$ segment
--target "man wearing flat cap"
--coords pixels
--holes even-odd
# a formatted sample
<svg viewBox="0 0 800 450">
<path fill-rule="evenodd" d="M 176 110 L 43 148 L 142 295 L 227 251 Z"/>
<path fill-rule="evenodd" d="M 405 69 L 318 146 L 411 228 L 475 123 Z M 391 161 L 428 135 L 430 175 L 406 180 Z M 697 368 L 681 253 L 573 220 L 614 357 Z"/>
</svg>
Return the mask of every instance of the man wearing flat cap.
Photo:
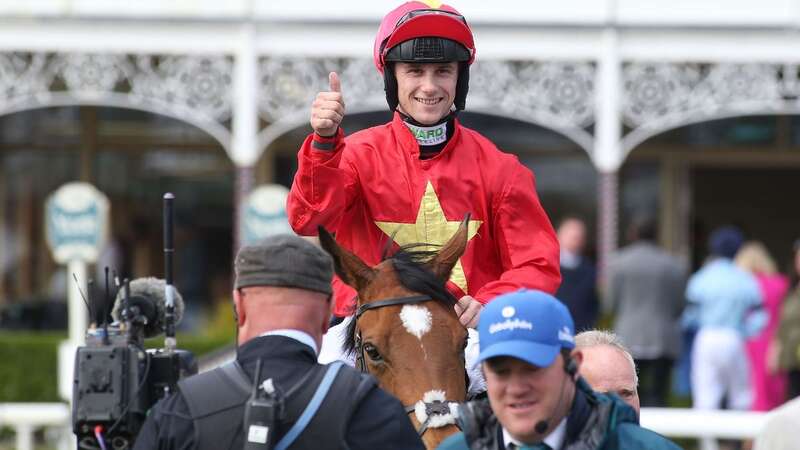
<svg viewBox="0 0 800 450">
<path fill-rule="evenodd" d="M 238 344 L 236 361 L 220 368 L 181 380 L 178 391 L 156 404 L 149 414 L 134 449 L 243 449 L 246 441 L 253 448 L 326 449 L 420 449 L 424 447 L 398 400 L 378 388 L 373 378 L 341 364 L 323 365 L 316 363 L 323 334 L 327 331 L 331 310 L 332 261 L 324 251 L 304 239 L 290 235 L 278 235 L 240 249 L 235 261 L 235 282 L 233 294 L 237 322 Z M 274 405 L 276 420 L 269 425 L 250 418 L 257 416 L 250 397 L 255 396 Z M 256 395 L 251 389 L 260 364 Z"/>
</svg>

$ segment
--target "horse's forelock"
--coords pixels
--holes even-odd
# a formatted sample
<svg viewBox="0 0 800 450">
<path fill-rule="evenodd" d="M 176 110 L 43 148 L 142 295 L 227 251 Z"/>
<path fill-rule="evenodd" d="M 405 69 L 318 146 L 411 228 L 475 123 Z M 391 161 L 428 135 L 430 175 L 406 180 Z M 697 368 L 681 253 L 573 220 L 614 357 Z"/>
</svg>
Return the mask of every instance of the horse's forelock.
<svg viewBox="0 0 800 450">
<path fill-rule="evenodd" d="M 435 300 L 451 307 L 455 304 L 457 299 L 446 289 L 446 282 L 433 273 L 428 264 L 439 252 L 428 250 L 431 246 L 422 244 L 412 244 L 401 248 L 391 257 L 391 262 L 402 285 L 413 292 L 430 296 Z"/>
<path fill-rule="evenodd" d="M 386 257 L 385 252 L 383 260 L 390 261 L 401 284 L 407 289 L 415 293 L 428 296 L 451 309 L 457 300 L 447 289 L 445 282 L 436 276 L 426 265 L 437 255 L 437 251 L 429 250 L 432 246 L 425 244 L 410 244 L 402 247 L 390 257 Z M 356 320 L 352 319 L 347 326 L 344 350 L 348 355 L 352 355 L 356 349 L 355 341 L 356 325 Z"/>
</svg>

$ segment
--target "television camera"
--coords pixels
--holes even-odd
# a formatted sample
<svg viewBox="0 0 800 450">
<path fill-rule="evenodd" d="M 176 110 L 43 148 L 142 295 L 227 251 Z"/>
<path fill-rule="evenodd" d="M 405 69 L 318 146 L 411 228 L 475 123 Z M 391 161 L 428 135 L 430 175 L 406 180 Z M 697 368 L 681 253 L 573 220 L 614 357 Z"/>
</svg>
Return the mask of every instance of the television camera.
<svg viewBox="0 0 800 450">
<path fill-rule="evenodd" d="M 114 283 L 118 290 L 111 315 L 114 320 L 110 325 L 104 317 L 101 326 L 91 326 L 87 333 L 85 346 L 79 347 L 75 356 L 72 414 L 73 431 L 77 438 L 79 450 L 125 450 L 131 448 L 149 410 L 157 400 L 174 390 L 180 378 L 197 373 L 197 366 L 191 353 L 176 348 L 175 327 L 182 317 L 184 307 L 182 299 L 172 283 L 173 254 L 173 195 L 164 194 L 164 235 L 165 279 L 145 278 Z M 161 335 L 162 331 L 165 335 L 164 348 L 145 350 L 144 339 Z M 110 301 L 108 271 L 106 267 L 106 307 Z M 87 300 L 87 306 L 92 314 L 92 302 Z"/>
</svg>

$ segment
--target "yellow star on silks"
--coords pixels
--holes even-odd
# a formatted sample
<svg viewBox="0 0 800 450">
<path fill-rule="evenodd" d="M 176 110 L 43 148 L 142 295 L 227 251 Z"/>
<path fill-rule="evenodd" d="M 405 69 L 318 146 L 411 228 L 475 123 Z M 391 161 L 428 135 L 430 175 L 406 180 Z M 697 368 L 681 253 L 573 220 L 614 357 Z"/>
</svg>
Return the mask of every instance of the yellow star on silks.
<svg viewBox="0 0 800 450">
<path fill-rule="evenodd" d="M 421 0 L 423 4 L 424 3 L 433 9 L 438 9 L 442 6 L 442 2 L 438 0 Z"/>
<path fill-rule="evenodd" d="M 437 250 L 448 242 L 458 230 L 462 220 L 448 221 L 445 215 L 438 198 L 430 181 L 427 182 L 425 193 L 420 202 L 416 222 L 412 223 L 374 222 L 382 231 L 390 237 L 394 235 L 394 241 L 400 246 L 419 243 L 431 245 L 424 250 Z M 467 293 L 467 281 L 460 259 L 453 268 L 450 280 Z M 468 224 L 468 242 L 476 235 L 482 221 L 478 220 L 470 220 Z"/>
</svg>

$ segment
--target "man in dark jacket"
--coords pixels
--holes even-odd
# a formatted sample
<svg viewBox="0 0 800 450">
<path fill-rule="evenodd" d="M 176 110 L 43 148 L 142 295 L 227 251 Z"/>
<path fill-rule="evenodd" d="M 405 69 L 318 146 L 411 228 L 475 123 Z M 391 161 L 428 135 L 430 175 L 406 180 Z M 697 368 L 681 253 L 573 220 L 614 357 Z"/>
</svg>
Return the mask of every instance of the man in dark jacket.
<svg viewBox="0 0 800 450">
<path fill-rule="evenodd" d="M 160 402 L 152 409 L 136 442 L 135 450 L 154 449 L 242 449 L 245 437 L 250 442 L 264 441 L 269 433 L 277 442 L 287 436 L 306 407 L 330 368 L 317 363 L 317 353 L 329 322 L 331 307 L 332 262 L 325 252 L 304 239 L 283 234 L 240 249 L 235 262 L 236 279 L 233 294 L 237 314 L 238 340 L 237 361 L 249 380 L 255 377 L 257 362 L 261 361 L 259 384 L 270 378 L 275 391 L 282 394 L 283 411 L 274 427 L 248 427 L 249 433 L 243 433 L 246 398 L 239 398 L 233 382 L 236 377 L 219 369 L 194 376 L 179 383 L 179 391 Z M 423 445 L 399 401 L 379 388 L 371 377 L 359 374 L 349 367 L 339 367 L 331 386 L 315 414 L 288 449 L 424 449 Z"/>
<path fill-rule="evenodd" d="M 567 217 L 562 220 L 557 231 L 557 235 L 560 247 L 560 267 L 562 278 L 562 282 L 556 294 L 557 298 L 567 306 L 575 324 L 575 328 L 577 332 L 593 329 L 596 324 L 599 306 L 596 286 L 597 278 L 597 272 L 594 264 L 583 254 L 586 243 L 586 226 L 582 219 L 574 217 Z"/>
<path fill-rule="evenodd" d="M 459 423 L 463 432 L 450 437 L 440 445 L 439 450 L 467 450 L 543 449 L 560 450 L 679 449 L 676 445 L 658 434 L 640 427 L 633 409 L 616 397 L 593 392 L 577 374 L 581 361 L 581 352 L 574 352 L 574 325 L 566 307 L 555 298 L 543 292 L 523 290 L 500 296 L 486 306 L 479 320 L 480 354 L 487 385 L 488 400 L 467 403 L 460 410 Z"/>
</svg>

